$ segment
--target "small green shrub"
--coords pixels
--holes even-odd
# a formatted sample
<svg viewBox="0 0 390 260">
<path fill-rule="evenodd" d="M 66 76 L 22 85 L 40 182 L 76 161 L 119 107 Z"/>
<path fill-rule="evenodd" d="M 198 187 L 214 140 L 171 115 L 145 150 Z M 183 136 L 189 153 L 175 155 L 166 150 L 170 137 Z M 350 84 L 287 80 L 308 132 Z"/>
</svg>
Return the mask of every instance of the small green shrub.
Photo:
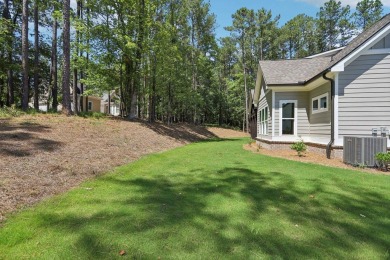
<svg viewBox="0 0 390 260">
<path fill-rule="evenodd" d="M 388 152 L 386 153 L 379 153 L 375 155 L 375 159 L 377 160 L 377 164 L 379 168 L 384 170 L 387 171 L 388 171 L 388 166 L 390 163 L 390 153 Z"/>
<path fill-rule="evenodd" d="M 301 140 L 291 145 L 291 149 L 296 151 L 299 157 L 303 156 L 303 154 L 302 153 L 306 151 L 307 147 L 303 141 L 304 140 Z"/>
<path fill-rule="evenodd" d="M 0 108 L 0 118 L 1 118 L 17 117 L 25 114 L 27 113 L 19 109 L 15 108 L 15 106 L 11 106 L 13 107 L 8 107 Z"/>
<path fill-rule="evenodd" d="M 98 112 L 82 112 L 78 113 L 78 116 L 86 118 L 91 118 L 98 119 L 105 118 L 106 116 L 106 114 Z"/>
</svg>

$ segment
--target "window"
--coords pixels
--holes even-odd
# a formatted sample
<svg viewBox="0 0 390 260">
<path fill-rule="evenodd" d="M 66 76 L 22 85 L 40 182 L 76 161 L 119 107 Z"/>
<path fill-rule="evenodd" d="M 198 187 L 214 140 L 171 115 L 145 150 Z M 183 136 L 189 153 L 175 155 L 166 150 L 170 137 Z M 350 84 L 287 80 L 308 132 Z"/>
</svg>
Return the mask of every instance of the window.
<svg viewBox="0 0 390 260">
<path fill-rule="evenodd" d="M 264 107 L 266 108 L 260 110 L 259 115 L 259 134 L 263 135 L 267 135 L 268 133 L 268 107 Z"/>
<path fill-rule="evenodd" d="M 88 109 L 89 111 L 92 110 L 92 102 L 90 101 L 88 101 Z"/>
<path fill-rule="evenodd" d="M 328 93 L 325 93 L 325 94 L 318 96 L 312 99 L 312 114 L 328 111 Z"/>
<path fill-rule="evenodd" d="M 279 111 L 280 115 L 279 131 L 279 135 L 297 135 L 297 101 L 293 100 L 295 101 L 280 101 Z"/>
</svg>

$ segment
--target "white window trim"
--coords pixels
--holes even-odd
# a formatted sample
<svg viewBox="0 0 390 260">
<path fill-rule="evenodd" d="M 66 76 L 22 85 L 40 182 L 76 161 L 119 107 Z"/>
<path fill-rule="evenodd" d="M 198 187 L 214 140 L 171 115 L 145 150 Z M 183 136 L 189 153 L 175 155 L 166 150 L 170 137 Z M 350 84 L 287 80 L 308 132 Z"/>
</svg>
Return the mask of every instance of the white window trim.
<svg viewBox="0 0 390 260">
<path fill-rule="evenodd" d="M 269 134 L 268 127 L 269 129 L 269 107 L 267 106 L 260 109 L 258 111 L 258 135 L 268 136 Z M 261 120 L 262 118 L 261 114 L 264 110 L 264 115 L 268 116 L 266 120 Z M 264 129 L 263 127 L 264 125 Z M 268 111 L 265 111 L 266 110 Z"/>
<path fill-rule="evenodd" d="M 261 124 L 260 120 L 261 116 L 260 118 L 261 109 L 259 109 L 260 105 L 260 101 L 258 104 L 257 115 L 257 136 L 260 136 L 260 131 L 261 133 L 260 127 L 261 129 Z"/>
<path fill-rule="evenodd" d="M 335 140 L 338 140 L 339 136 L 339 74 L 340 73 L 336 72 L 334 77 L 335 85 L 335 90 L 333 102 L 334 124 L 334 134 Z"/>
<path fill-rule="evenodd" d="M 313 98 L 312 97 L 311 104 L 311 108 L 312 114 L 316 114 L 328 111 L 329 107 L 329 97 L 328 92 L 321 95 L 317 96 Z M 326 101 L 327 107 L 322 109 L 321 109 L 320 105 L 321 105 L 320 101 L 322 97 L 326 97 Z M 313 102 L 316 100 L 318 100 L 318 110 L 315 111 L 313 107 Z"/>
<path fill-rule="evenodd" d="M 275 92 L 276 91 L 272 90 L 272 109 L 271 114 L 272 112 L 271 117 L 271 126 L 272 136 L 275 136 L 275 107 L 276 109 L 275 102 L 276 102 L 275 98 L 276 98 Z"/>
<path fill-rule="evenodd" d="M 296 100 L 280 100 L 279 103 L 279 136 L 298 136 L 298 101 Z M 294 135 L 283 135 L 282 132 L 283 132 L 282 127 L 282 119 L 283 121 L 282 112 L 282 105 L 285 103 L 294 103 Z"/>
</svg>

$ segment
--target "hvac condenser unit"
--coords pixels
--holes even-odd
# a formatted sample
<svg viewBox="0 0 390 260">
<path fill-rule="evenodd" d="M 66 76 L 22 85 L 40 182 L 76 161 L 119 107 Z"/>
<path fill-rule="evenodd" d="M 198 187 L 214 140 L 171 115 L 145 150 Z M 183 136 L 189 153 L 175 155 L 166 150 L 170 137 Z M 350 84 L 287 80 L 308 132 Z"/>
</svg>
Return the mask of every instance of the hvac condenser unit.
<svg viewBox="0 0 390 260">
<path fill-rule="evenodd" d="M 386 152 L 387 148 L 387 137 L 358 137 L 344 136 L 343 159 L 344 163 L 355 165 L 363 165 L 371 167 L 374 167 L 376 163 L 375 156 L 377 153 Z"/>
</svg>

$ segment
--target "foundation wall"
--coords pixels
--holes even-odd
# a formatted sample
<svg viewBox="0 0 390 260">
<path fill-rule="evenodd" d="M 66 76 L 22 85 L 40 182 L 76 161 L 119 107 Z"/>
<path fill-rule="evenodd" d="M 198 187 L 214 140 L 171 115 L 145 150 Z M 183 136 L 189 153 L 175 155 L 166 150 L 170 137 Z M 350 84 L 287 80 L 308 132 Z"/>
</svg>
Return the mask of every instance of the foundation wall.
<svg viewBox="0 0 390 260">
<path fill-rule="evenodd" d="M 288 142 L 284 143 L 278 142 L 273 142 L 256 139 L 256 144 L 260 147 L 265 149 L 276 150 L 291 150 L 291 146 L 293 143 Z M 326 158 L 326 146 L 324 145 L 315 144 L 311 143 L 305 143 L 307 147 L 307 151 L 310 152 L 316 153 L 322 155 Z M 331 158 L 343 159 L 343 149 L 340 147 L 335 147 L 334 149 L 333 147 L 331 154 Z"/>
</svg>

